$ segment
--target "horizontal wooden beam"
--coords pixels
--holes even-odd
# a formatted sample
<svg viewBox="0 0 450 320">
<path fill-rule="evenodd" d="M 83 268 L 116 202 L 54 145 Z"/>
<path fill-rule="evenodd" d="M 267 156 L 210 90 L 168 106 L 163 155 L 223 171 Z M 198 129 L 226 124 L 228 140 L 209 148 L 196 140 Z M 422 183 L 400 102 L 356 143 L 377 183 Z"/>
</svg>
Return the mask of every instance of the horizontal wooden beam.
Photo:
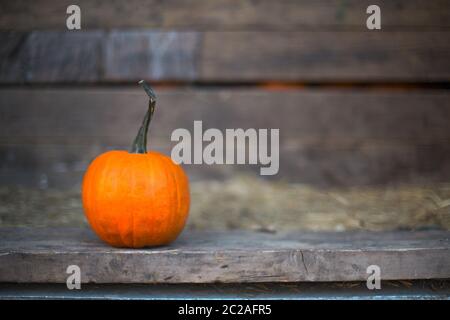
<svg viewBox="0 0 450 320">
<path fill-rule="evenodd" d="M 358 30 L 366 30 L 367 8 L 374 1 L 364 0 L 318 0 L 314 1 L 298 0 L 287 0 L 275 1 L 267 0 L 238 2 L 229 0 L 210 1 L 206 0 L 185 1 L 129 0 L 125 2 L 118 0 L 79 0 L 75 3 L 81 8 L 81 29 L 116 28 L 142 28 L 208 30 Z M 381 8 L 383 30 L 414 30 L 450 28 L 450 15 L 447 2 L 443 0 L 428 1 L 424 0 L 380 0 L 376 2 Z M 66 8 L 74 2 L 67 0 L 56 1 L 44 0 L 28 1 L 19 0 L 15 1 L 5 1 L 0 4 L 0 29 L 9 30 L 66 29 Z"/>
<path fill-rule="evenodd" d="M 447 143 L 450 136 L 450 130 L 446 120 L 450 118 L 450 94 L 444 90 L 378 91 L 364 90 L 308 89 L 296 90 L 234 89 L 202 89 L 162 88 L 156 90 L 158 100 L 155 115 L 150 128 L 150 137 L 169 146 L 171 133 L 178 128 L 193 129 L 193 122 L 200 119 L 203 123 L 203 129 L 216 128 L 223 130 L 230 128 L 280 129 L 281 142 L 288 148 L 295 148 L 301 145 L 310 145 L 320 142 L 338 148 L 350 147 L 356 143 L 401 143 L 424 144 L 440 142 Z M 147 107 L 147 96 L 137 83 L 134 88 L 126 87 L 65 89 L 25 88 L 0 88 L 1 125 L 0 130 L 0 144 L 56 144 L 128 146 L 134 137 Z"/>
<path fill-rule="evenodd" d="M 277 91 L 258 89 L 247 90 L 231 89 L 157 89 L 158 101 L 156 113 L 151 125 L 149 137 L 150 148 L 169 154 L 177 142 L 170 141 L 171 132 L 179 127 L 192 131 L 194 120 L 202 120 L 204 129 L 217 128 L 223 131 L 228 128 L 280 129 L 280 171 L 276 178 L 328 186 L 370 185 L 391 182 L 420 182 L 445 181 L 450 178 L 450 130 L 446 120 L 450 118 L 450 98 L 445 90 L 418 91 L 324 90 L 318 89 Z M 141 122 L 147 103 L 147 97 L 140 88 L 132 89 L 120 87 L 116 88 L 78 89 L 0 89 L 0 173 L 3 183 L 25 182 L 36 186 L 44 175 L 52 187 L 77 184 L 90 161 L 100 153 L 117 148 L 127 150 Z M 187 165 L 187 169 L 192 179 L 226 178 L 240 170 L 259 172 L 259 166 Z"/>
<path fill-rule="evenodd" d="M 187 231 L 174 243 L 164 247 L 134 250 L 111 248 L 100 241 L 90 230 L 57 228 L 43 229 L 29 229 L 1 228 L 0 233 L 0 282 L 41 283 L 65 283 L 68 276 L 66 270 L 69 265 L 80 266 L 82 283 L 161 283 L 268 282 L 325 281 L 365 281 L 368 277 L 367 268 L 372 265 L 379 266 L 381 280 L 412 279 L 450 278 L 450 233 L 442 231 L 402 232 L 317 233 L 299 232 L 270 234 L 240 231 L 222 232 L 218 231 L 200 232 Z"/>
<path fill-rule="evenodd" d="M 409 280 L 387 281 L 381 283 L 382 290 L 368 290 L 366 282 L 350 283 L 337 282 L 318 283 L 310 282 L 288 283 L 237 283 L 185 284 L 149 284 L 145 285 L 137 284 L 83 284 L 82 290 L 68 290 L 65 284 L 34 284 L 0 283 L 0 299 L 44 299 L 71 300 L 75 299 L 92 300 L 106 299 L 111 300 L 168 300 L 191 299 L 200 300 L 204 299 L 215 300 L 224 299 L 261 300 L 265 299 L 280 300 L 314 300 L 318 299 L 341 300 L 368 300 L 372 299 L 379 300 L 441 300 L 450 298 L 450 280 Z"/>
<path fill-rule="evenodd" d="M 344 187 L 367 186 L 404 183 L 424 184 L 449 182 L 450 176 L 450 146 L 443 144 L 421 145 L 356 144 L 347 148 L 319 145 L 303 145 L 291 150 L 281 145 L 279 171 L 276 175 L 265 177 L 274 180 L 309 184 L 319 187 Z M 90 162 L 101 153 L 111 150 L 111 146 L 68 146 L 61 145 L 38 145 L 0 146 L 0 185 L 12 186 L 14 185 L 47 188 L 72 188 L 81 184 L 82 178 Z M 223 180 L 241 174 L 260 174 L 261 165 L 227 165 L 185 164 L 184 167 L 191 181 L 206 180 Z M 171 149 L 167 143 L 160 143 L 156 145 L 151 144 L 151 149 L 170 155 Z M 128 150 L 128 146 L 114 148 Z"/>
<path fill-rule="evenodd" d="M 73 32 L 39 31 L 29 33 L 15 32 L 0 32 L 2 47 L 0 54 L 0 83 L 63 83 L 134 82 L 143 79 L 158 81 L 205 82 L 252 82 L 277 81 L 300 82 L 340 81 L 387 82 L 393 81 L 412 82 L 444 82 L 450 80 L 450 46 L 448 40 L 450 31 L 432 32 L 280 32 L 212 32 L 131 30 L 127 31 L 87 31 Z"/>
</svg>

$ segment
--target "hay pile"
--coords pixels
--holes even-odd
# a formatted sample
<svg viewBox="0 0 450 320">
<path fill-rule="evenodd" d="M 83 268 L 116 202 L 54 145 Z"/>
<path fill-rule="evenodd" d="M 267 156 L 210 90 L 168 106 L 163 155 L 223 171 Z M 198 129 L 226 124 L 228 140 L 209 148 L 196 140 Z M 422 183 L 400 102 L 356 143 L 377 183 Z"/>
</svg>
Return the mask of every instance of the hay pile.
<svg viewBox="0 0 450 320">
<path fill-rule="evenodd" d="M 381 187 L 327 190 L 317 189 L 306 185 L 278 182 L 270 182 L 256 177 L 242 175 L 223 182 L 215 181 L 194 182 L 191 184 L 192 206 L 187 228 L 194 229 L 250 229 L 271 232 L 296 229 L 303 230 L 326 230 L 341 231 L 358 229 L 375 230 L 414 229 L 428 227 L 436 227 L 450 230 L 450 184 L 427 186 L 413 186 Z M 79 189 L 69 190 L 44 190 L 25 188 L 0 187 L 0 226 L 80 226 L 87 225 L 82 209 Z"/>
</svg>

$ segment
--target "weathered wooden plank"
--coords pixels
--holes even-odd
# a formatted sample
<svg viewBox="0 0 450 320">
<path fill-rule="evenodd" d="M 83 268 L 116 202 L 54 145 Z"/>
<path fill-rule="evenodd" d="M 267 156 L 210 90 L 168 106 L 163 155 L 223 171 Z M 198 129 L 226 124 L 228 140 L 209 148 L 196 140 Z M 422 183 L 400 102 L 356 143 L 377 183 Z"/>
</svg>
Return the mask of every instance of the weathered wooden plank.
<svg viewBox="0 0 450 320">
<path fill-rule="evenodd" d="M 290 81 L 447 81 L 450 77 L 450 49 L 448 32 L 258 32 L 170 32 L 133 30 L 129 31 L 104 31 L 62 32 L 43 31 L 28 33 L 0 32 L 0 39 L 3 45 L 0 51 L 0 83 L 116 82 L 133 82 L 143 79 L 163 81 L 210 81 L 225 82 L 268 81 L 273 80 Z"/>
<path fill-rule="evenodd" d="M 229 128 L 280 128 L 280 171 L 276 178 L 328 186 L 370 185 L 391 182 L 422 182 L 445 181 L 450 178 L 450 130 L 446 120 L 450 118 L 450 100 L 447 91 L 402 91 L 290 90 L 286 91 L 248 90 L 206 90 L 162 89 L 158 91 L 158 108 L 151 126 L 149 139 L 150 147 L 168 154 L 176 143 L 170 141 L 171 132 L 179 127 L 193 131 L 193 120 L 203 120 L 203 129 L 212 128 L 224 129 Z M 25 183 L 38 186 L 42 181 L 54 187 L 79 183 L 86 167 L 95 156 L 112 148 L 128 149 L 145 112 L 147 100 L 141 89 L 106 88 L 98 89 L 0 89 L 0 173 L 3 184 Z M 242 170 L 258 171 L 260 166 L 187 165 L 187 170 L 192 179 L 226 178 Z"/>
<path fill-rule="evenodd" d="M 252 300 L 270 299 L 275 300 L 315 300 L 319 299 L 344 300 L 450 300 L 450 281 L 438 279 L 436 280 L 402 280 L 381 282 L 382 290 L 368 290 L 365 282 L 354 283 L 333 282 L 265 283 L 240 283 L 186 284 L 149 284 L 145 285 L 137 284 L 83 284 L 82 290 L 67 290 L 66 284 L 34 284 L 0 283 L 0 299 L 70 299 L 97 300 L 101 299 L 114 300 L 168 300 L 187 299 L 200 300 L 204 299 L 211 300 L 233 299 Z"/>
<path fill-rule="evenodd" d="M 206 30 L 355 30 L 366 30 L 365 22 L 367 18 L 366 8 L 374 2 L 367 0 L 317 0 L 312 2 L 304 0 L 286 0 L 276 1 L 266 0 L 238 2 L 229 0 L 210 1 L 204 0 L 186 1 L 128 0 L 125 4 L 118 0 L 80 0 L 76 3 L 81 7 L 82 17 L 82 29 L 107 28 L 144 28 Z M 399 29 L 430 29 L 449 28 L 450 14 L 446 0 L 429 1 L 423 0 L 382 0 L 377 2 L 382 11 L 382 26 L 384 30 Z M 20 1 L 1 1 L 0 6 L 0 29 L 7 30 L 66 29 L 66 8 L 74 2 L 67 0 L 56 1 L 46 0 Z"/>
<path fill-rule="evenodd" d="M 450 63 L 447 58 L 450 52 L 449 37 L 446 33 L 434 32 L 297 32 L 286 33 L 230 32 L 221 34 L 207 33 L 204 37 L 204 49 L 201 63 L 202 69 L 201 74 L 203 79 L 230 81 L 234 79 L 249 80 L 267 79 L 311 81 L 421 81 L 432 81 L 448 79 L 450 75 Z"/>
<path fill-rule="evenodd" d="M 122 31 L 113 31 L 104 36 L 104 52 L 105 52 L 103 64 L 104 71 L 103 80 L 112 81 L 134 80 L 144 78 L 158 80 L 195 80 L 200 77 L 198 63 L 201 47 L 201 34 L 194 32 L 162 32 L 154 31 L 150 32 L 136 31 L 120 32 Z"/>
<path fill-rule="evenodd" d="M 169 144 L 171 133 L 178 128 L 186 128 L 192 131 L 194 120 L 202 120 L 204 129 L 217 128 L 223 130 L 227 128 L 279 128 L 281 140 L 286 146 L 295 147 L 299 144 L 327 143 L 339 147 L 351 146 L 355 143 L 384 142 L 423 144 L 439 142 L 448 143 L 450 131 L 447 121 L 450 117 L 450 94 L 445 90 L 383 91 L 359 90 L 355 91 L 323 89 L 273 91 L 260 89 L 162 89 L 157 89 L 158 105 L 150 131 L 150 139 L 161 139 Z M 134 88 L 37 89 L 5 88 L 0 90 L 0 143 L 5 144 L 36 143 L 41 144 L 106 144 L 127 147 L 134 137 L 147 107 L 147 96 L 137 84 Z"/>
<path fill-rule="evenodd" d="M 294 148 L 281 145 L 279 172 L 274 176 L 266 176 L 271 179 L 309 184 L 319 187 L 343 187 L 380 185 L 402 183 L 425 184 L 443 182 L 448 182 L 450 178 L 450 148 L 448 144 L 421 145 L 407 144 L 357 144 L 346 146 L 333 146 L 318 143 L 311 145 L 300 145 Z M 59 145 L 38 145 L 0 146 L 0 185 L 18 185 L 45 188 L 69 188 L 80 185 L 85 171 L 90 162 L 98 155 L 111 149 L 111 146 L 92 145 L 76 146 Z M 260 174 L 260 165 L 199 165 L 189 164 L 183 165 L 191 181 L 231 178 L 239 174 Z M 171 147 L 176 143 L 162 142 L 155 143 L 151 140 L 150 149 L 170 155 Z M 120 149 L 128 150 L 128 146 L 115 146 Z"/>
<path fill-rule="evenodd" d="M 135 250 L 111 248 L 98 240 L 89 229 L 0 229 L 0 282 L 41 283 L 65 283 L 67 276 L 66 270 L 69 265 L 78 265 L 81 270 L 81 282 L 86 283 L 200 283 L 223 282 L 286 282 L 309 281 L 363 281 L 367 279 L 367 267 L 374 264 L 380 267 L 382 280 L 450 278 L 450 233 L 444 231 L 361 233 L 322 233 L 300 232 L 270 234 L 239 231 L 225 232 L 186 232 L 174 243 L 165 247 Z"/>
<path fill-rule="evenodd" d="M 0 33 L 0 41 L 2 45 L 0 49 L 0 82 L 24 83 L 37 81 L 42 82 L 71 82 L 75 81 L 86 82 L 99 81 L 102 70 L 102 42 L 103 33 L 93 31 L 86 33 L 77 33 L 73 32 L 61 33 L 52 32 L 40 33 Z"/>
</svg>

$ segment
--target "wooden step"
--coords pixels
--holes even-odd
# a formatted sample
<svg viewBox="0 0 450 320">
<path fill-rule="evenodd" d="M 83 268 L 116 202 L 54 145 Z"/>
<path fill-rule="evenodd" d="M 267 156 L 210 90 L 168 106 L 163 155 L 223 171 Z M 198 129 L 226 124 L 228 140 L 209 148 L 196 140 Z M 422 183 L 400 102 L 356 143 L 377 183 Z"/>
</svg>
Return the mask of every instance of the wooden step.
<svg viewBox="0 0 450 320">
<path fill-rule="evenodd" d="M 319 233 L 306 232 L 270 233 L 243 231 L 185 231 L 177 241 L 168 246 L 145 249 L 117 249 L 105 245 L 88 229 L 46 228 L 1 228 L 0 233 L 0 282 L 41 283 L 65 283 L 68 276 L 66 270 L 69 265 L 80 266 L 82 283 L 216 283 L 327 281 L 364 281 L 368 278 L 367 268 L 372 265 L 380 266 L 381 280 L 450 278 L 450 232 L 437 230 L 386 232 L 375 233 L 371 232 Z"/>
</svg>

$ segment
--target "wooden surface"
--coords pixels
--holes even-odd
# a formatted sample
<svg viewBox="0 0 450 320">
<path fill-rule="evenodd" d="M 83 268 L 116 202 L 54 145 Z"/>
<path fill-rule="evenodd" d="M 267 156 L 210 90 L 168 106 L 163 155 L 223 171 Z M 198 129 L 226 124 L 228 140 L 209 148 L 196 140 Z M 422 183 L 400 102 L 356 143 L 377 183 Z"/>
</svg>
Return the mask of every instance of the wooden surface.
<svg viewBox="0 0 450 320">
<path fill-rule="evenodd" d="M 285 139 L 301 141 L 307 143 L 323 141 L 341 145 L 359 141 L 374 142 L 378 141 L 412 143 L 448 142 L 450 134 L 447 121 L 450 117 L 450 93 L 444 90 L 389 91 L 318 89 L 288 90 L 240 89 L 194 89 L 162 88 L 157 90 L 158 102 L 154 120 L 151 124 L 149 139 L 163 139 L 168 143 L 173 130 L 177 128 L 193 129 L 193 120 L 203 121 L 203 130 L 214 128 L 222 130 L 229 128 L 280 128 L 280 134 Z M 38 88 L 32 89 L 22 88 L 0 89 L 1 122 L 0 131 L 0 142 L 7 144 L 31 143 L 40 144 L 112 144 L 128 146 L 135 135 L 147 106 L 147 96 L 137 84 L 130 87 L 55 89 Z"/>
<path fill-rule="evenodd" d="M 170 133 L 180 126 L 191 130 L 194 120 L 204 120 L 204 128 L 280 128 L 280 170 L 278 175 L 264 182 L 265 190 L 277 187 L 277 183 L 293 182 L 331 188 L 366 187 L 382 190 L 390 185 L 433 190 L 450 181 L 449 81 L 450 77 L 450 8 L 447 0 L 383 0 L 376 3 L 382 9 L 382 31 L 368 31 L 366 25 L 368 0 L 262 0 L 237 2 L 230 0 L 178 0 L 160 1 L 78 0 L 82 13 L 82 31 L 68 31 L 66 27 L 66 7 L 73 2 L 44 0 L 28 1 L 0 1 L 0 187 L 8 194 L 14 194 L 16 185 L 32 186 L 33 190 L 48 195 L 39 199 L 42 207 L 27 199 L 8 202 L 3 208 L 15 206 L 30 215 L 40 208 L 44 212 L 61 213 L 52 204 L 51 190 L 77 189 L 87 165 L 94 157 L 107 150 L 118 148 L 127 149 L 142 118 L 146 97 L 135 83 L 142 78 L 150 81 L 159 98 L 158 110 L 150 130 L 150 148 L 170 154 Z M 244 175 L 259 174 L 259 166 L 198 166 L 185 166 L 191 181 L 218 184 L 220 189 Z M 436 220 L 435 205 L 423 210 L 421 200 L 419 222 L 404 221 L 396 206 L 383 212 L 402 222 L 395 226 L 427 225 L 432 221 L 447 221 L 447 192 L 438 197 L 440 220 Z M 241 216 L 248 216 L 248 208 L 261 214 L 254 204 L 248 204 L 256 193 L 237 188 L 240 201 L 233 209 L 241 212 L 229 216 L 225 226 L 243 227 Z M 358 217 L 358 226 L 377 225 L 378 211 L 361 200 L 371 213 Z M 295 221 L 299 200 L 284 215 Z M 203 192 L 198 202 L 213 198 L 210 193 Z M 339 226 L 330 219 L 326 225 L 333 230 Z"/>
<path fill-rule="evenodd" d="M 301 0 L 281 0 L 277 1 L 265 0 L 236 2 L 231 0 L 218 0 L 214 1 L 202 0 L 187 1 L 177 0 L 164 1 L 150 0 L 129 0 L 125 2 L 118 0 L 79 0 L 75 3 L 82 9 L 82 29 L 105 28 L 145 28 L 213 30 L 321 30 L 325 29 L 344 30 L 365 30 L 366 8 L 374 2 L 367 0 L 317 0 L 313 1 Z M 376 4 L 381 6 L 383 29 L 409 29 L 407 30 L 449 28 L 450 14 L 447 0 L 379 0 Z M 31 1 L 18 0 L 0 2 L 0 29 L 15 30 L 48 29 L 65 29 L 66 9 L 74 1 L 64 0 L 56 1 L 46 0 L 37 0 Z"/>
<path fill-rule="evenodd" d="M 0 83 L 61 83 L 136 82 L 142 78 L 155 81 L 245 82 L 274 81 L 303 82 L 337 82 L 341 81 L 386 82 L 398 81 L 402 82 L 443 82 L 450 79 L 450 46 L 449 41 L 450 31 L 427 31 L 415 32 L 397 31 L 369 32 L 365 31 L 351 32 L 322 31 L 312 32 L 297 31 L 287 32 L 238 31 L 234 32 L 218 31 L 209 32 L 138 30 L 119 30 L 107 31 L 98 30 L 73 32 L 66 31 L 0 32 L 1 47 L 0 52 Z"/>
<path fill-rule="evenodd" d="M 100 299 L 115 300 L 201 300 L 229 299 L 250 300 L 259 300 L 268 299 L 281 300 L 285 299 L 296 300 L 321 300 L 325 299 L 334 300 L 450 300 L 450 280 L 421 280 L 409 281 L 401 280 L 382 282 L 380 290 L 368 290 L 365 282 L 337 282 L 259 283 L 249 283 L 173 284 L 82 284 L 82 290 L 68 290 L 65 284 L 32 284 L 0 283 L 0 299 L 19 299 L 23 300 L 36 299 L 69 299 L 96 300 Z M 202 300 L 195 303 L 201 304 Z"/>
<path fill-rule="evenodd" d="M 159 248 L 135 250 L 111 248 L 102 243 L 87 229 L 7 229 L 0 229 L 0 282 L 30 282 L 64 283 L 67 277 L 66 268 L 74 264 L 80 266 L 82 283 L 199 283 L 222 282 L 285 282 L 308 281 L 365 281 L 367 277 L 366 268 L 374 263 L 380 267 L 382 280 L 450 278 L 450 233 L 442 231 L 362 233 L 309 233 L 305 232 L 270 234 L 238 231 L 220 232 L 186 232 L 173 244 Z"/>
<path fill-rule="evenodd" d="M 380 184 L 391 182 L 447 181 L 450 177 L 450 128 L 447 123 L 450 116 L 450 97 L 446 90 L 423 90 L 405 91 L 313 89 L 294 90 L 234 89 L 195 89 L 161 88 L 158 92 L 158 107 L 150 129 L 149 140 L 150 148 L 169 154 L 176 143 L 170 141 L 171 132 L 177 128 L 192 129 L 194 120 L 203 120 L 203 129 L 248 128 L 280 128 L 280 172 L 277 178 L 317 185 L 332 185 L 343 186 Z M 73 185 L 80 182 L 83 173 L 89 163 L 95 156 L 112 148 L 128 149 L 145 110 L 146 96 L 139 88 L 116 87 L 108 88 L 48 89 L 6 88 L 0 89 L 0 175 L 3 183 L 28 181 L 32 185 L 38 182 L 42 175 L 46 176 L 51 186 Z M 241 170 L 257 172 L 259 166 L 186 165 L 191 179 L 227 178 Z"/>
</svg>

